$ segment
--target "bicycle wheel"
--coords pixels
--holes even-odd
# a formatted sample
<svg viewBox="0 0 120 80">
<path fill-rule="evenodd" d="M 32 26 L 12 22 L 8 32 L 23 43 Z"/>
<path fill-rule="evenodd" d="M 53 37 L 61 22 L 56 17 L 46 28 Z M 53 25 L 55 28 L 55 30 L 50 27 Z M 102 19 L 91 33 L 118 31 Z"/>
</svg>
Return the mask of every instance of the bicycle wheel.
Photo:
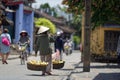
<svg viewBox="0 0 120 80">
<path fill-rule="evenodd" d="M 24 52 L 24 58 L 27 62 L 27 52 Z"/>
<path fill-rule="evenodd" d="M 24 55 L 25 57 L 24 52 L 21 52 L 21 57 L 20 62 L 21 60 L 21 65 L 24 65 L 25 63 L 25 59 Z"/>
<path fill-rule="evenodd" d="M 68 55 L 68 49 L 65 49 L 65 54 Z"/>
</svg>

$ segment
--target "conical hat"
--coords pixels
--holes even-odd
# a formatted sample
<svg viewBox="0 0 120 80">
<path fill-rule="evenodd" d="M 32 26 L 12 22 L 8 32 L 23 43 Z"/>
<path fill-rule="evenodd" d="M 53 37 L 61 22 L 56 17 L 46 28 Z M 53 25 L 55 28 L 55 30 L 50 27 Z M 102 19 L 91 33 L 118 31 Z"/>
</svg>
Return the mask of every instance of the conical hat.
<svg viewBox="0 0 120 80">
<path fill-rule="evenodd" d="M 23 32 L 24 33 L 27 35 L 28 34 L 27 31 L 23 30 L 20 32 L 20 36 Z"/>
<path fill-rule="evenodd" d="M 40 27 L 37 33 L 38 34 L 42 33 L 49 30 L 49 28 L 48 27 L 40 26 Z"/>
</svg>

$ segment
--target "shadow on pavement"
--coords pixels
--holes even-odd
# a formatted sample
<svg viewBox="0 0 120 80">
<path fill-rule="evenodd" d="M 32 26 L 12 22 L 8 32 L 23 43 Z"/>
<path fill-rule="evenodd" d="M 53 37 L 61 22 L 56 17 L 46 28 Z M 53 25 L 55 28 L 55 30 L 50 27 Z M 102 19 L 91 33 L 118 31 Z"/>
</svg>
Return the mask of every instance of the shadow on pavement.
<svg viewBox="0 0 120 80">
<path fill-rule="evenodd" d="M 28 76 L 42 76 L 44 75 L 38 74 L 25 74 Z"/>
<path fill-rule="evenodd" d="M 78 65 L 82 62 L 77 62 L 79 63 L 74 64 L 73 63 L 74 67 L 73 69 L 64 68 L 60 69 L 55 69 L 58 70 L 69 71 L 75 70 L 74 69 L 78 66 L 80 66 Z"/>
<path fill-rule="evenodd" d="M 100 73 L 92 80 L 120 80 L 120 73 Z M 96 64 L 92 63 L 90 67 L 91 68 L 95 69 L 94 68 L 98 69 L 107 68 L 112 69 L 112 68 L 116 69 L 120 68 L 120 65 L 115 64 L 107 63 L 100 65 L 102 64 Z M 70 76 L 73 74 L 78 74 L 83 73 L 85 72 L 81 71 L 83 68 L 83 62 L 80 62 L 74 65 L 76 66 L 71 73 L 67 76 L 67 80 L 70 80 Z M 77 71 L 73 71 L 76 69 L 80 69 Z"/>
<path fill-rule="evenodd" d="M 120 80 L 120 73 L 100 73 L 92 80 Z"/>
<path fill-rule="evenodd" d="M 72 69 L 67 69 L 63 68 L 65 69 L 55 69 L 58 70 L 69 71 L 74 70 Z"/>
<path fill-rule="evenodd" d="M 47 76 L 67 76 L 65 75 L 56 75 L 58 74 L 47 75 L 35 74 L 25 74 L 28 76 L 44 76 L 42 77 Z"/>
<path fill-rule="evenodd" d="M 97 68 L 95 69 L 104 68 L 120 68 L 120 65 L 115 64 L 111 64 L 107 63 L 105 64 L 101 64 L 103 65 L 96 64 L 95 66 L 95 64 L 90 66 L 90 68 Z M 75 67 L 77 68 L 83 68 L 83 66 L 82 65 L 78 65 L 78 66 Z"/>
</svg>

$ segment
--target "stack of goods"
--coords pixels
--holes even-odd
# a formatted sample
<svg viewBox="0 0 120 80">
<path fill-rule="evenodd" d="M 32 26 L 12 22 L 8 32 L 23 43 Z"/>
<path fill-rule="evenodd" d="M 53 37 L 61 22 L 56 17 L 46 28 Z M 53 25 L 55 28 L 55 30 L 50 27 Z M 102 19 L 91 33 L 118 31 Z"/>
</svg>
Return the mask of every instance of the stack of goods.
<svg viewBox="0 0 120 80">
<path fill-rule="evenodd" d="M 65 61 L 61 60 L 52 60 L 53 65 L 53 69 L 60 69 L 64 67 L 64 65 Z"/>
<path fill-rule="evenodd" d="M 40 71 L 45 70 L 47 65 L 49 64 L 46 62 L 38 61 L 34 60 L 30 60 L 32 61 L 27 62 L 27 67 L 29 70 Z"/>
</svg>

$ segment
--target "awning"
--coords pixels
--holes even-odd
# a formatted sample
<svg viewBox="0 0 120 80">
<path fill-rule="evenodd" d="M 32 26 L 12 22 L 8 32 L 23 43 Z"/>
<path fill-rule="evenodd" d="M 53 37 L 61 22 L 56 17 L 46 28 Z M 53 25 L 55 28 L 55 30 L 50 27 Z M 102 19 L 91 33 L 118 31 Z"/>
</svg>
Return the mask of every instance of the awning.
<svg viewBox="0 0 120 80">
<path fill-rule="evenodd" d="M 22 1 L 11 1 L 7 0 L 9 1 L 5 4 L 8 5 L 12 5 L 10 6 L 14 5 L 18 5 L 24 2 Z"/>
<path fill-rule="evenodd" d="M 65 22 L 58 19 L 45 13 L 46 12 L 41 12 L 38 10 L 37 9 L 33 9 L 33 10 L 35 13 L 36 14 L 40 16 L 44 17 L 48 19 L 54 23 L 62 25 L 66 24 L 65 23 Z"/>
<path fill-rule="evenodd" d="M 64 31 L 62 32 L 71 33 L 75 33 L 77 31 L 73 29 L 72 29 L 67 26 L 56 26 L 60 29 Z"/>
<path fill-rule="evenodd" d="M 32 13 L 33 9 L 29 7 L 25 6 L 24 7 L 24 12 L 27 13 Z"/>
</svg>

